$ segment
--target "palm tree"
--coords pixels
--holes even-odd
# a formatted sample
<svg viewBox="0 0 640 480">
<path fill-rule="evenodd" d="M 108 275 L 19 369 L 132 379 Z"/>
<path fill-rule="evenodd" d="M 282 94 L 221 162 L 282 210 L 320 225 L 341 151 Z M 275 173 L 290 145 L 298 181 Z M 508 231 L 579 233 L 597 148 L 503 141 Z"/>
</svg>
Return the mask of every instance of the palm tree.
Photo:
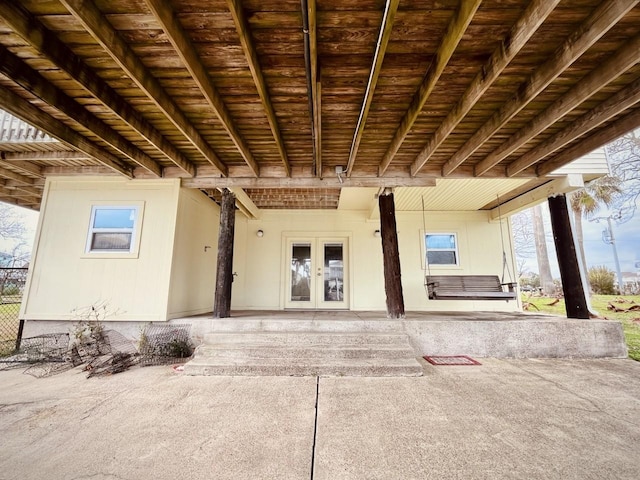
<svg viewBox="0 0 640 480">
<path fill-rule="evenodd" d="M 616 195 L 622 193 L 620 186 L 620 179 L 607 175 L 587 183 L 585 187 L 571 194 L 570 199 L 571 208 L 573 210 L 577 241 L 583 266 L 587 269 L 586 259 L 584 251 L 582 219 L 584 216 L 588 217 L 600 209 L 602 205 L 609 206 L 613 201 Z"/>
</svg>

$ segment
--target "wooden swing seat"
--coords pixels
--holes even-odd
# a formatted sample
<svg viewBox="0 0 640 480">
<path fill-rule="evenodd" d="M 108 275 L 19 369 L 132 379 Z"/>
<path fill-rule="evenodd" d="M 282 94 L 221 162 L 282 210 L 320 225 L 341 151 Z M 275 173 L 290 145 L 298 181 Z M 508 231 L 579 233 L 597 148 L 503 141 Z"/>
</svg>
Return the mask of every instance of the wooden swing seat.
<svg viewBox="0 0 640 480">
<path fill-rule="evenodd" d="M 516 289 L 516 283 L 511 282 L 507 283 L 502 283 L 497 275 L 427 275 L 425 278 L 425 285 L 427 286 L 429 299 L 434 300 L 508 300 L 515 299 L 517 294 Z"/>
</svg>

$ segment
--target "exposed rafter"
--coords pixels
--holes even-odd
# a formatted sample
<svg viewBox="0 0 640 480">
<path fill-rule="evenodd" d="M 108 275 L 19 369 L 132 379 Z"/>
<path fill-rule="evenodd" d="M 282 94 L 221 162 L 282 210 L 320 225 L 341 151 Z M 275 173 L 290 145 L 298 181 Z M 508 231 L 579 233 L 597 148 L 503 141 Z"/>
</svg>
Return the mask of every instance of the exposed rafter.
<svg viewBox="0 0 640 480">
<path fill-rule="evenodd" d="M 256 50 L 251 37 L 247 20 L 244 14 L 240 0 L 227 0 L 228 5 L 233 18 L 248 65 L 262 103 L 264 109 L 287 176 L 291 175 L 291 168 L 288 159 L 287 153 L 281 135 L 276 117 L 258 58 Z"/>
<path fill-rule="evenodd" d="M 514 176 L 516 171 L 518 172 L 538 162 L 569 143 L 587 133 L 613 117 L 630 108 L 640 101 L 640 79 L 637 80 L 576 120 L 564 129 L 522 156 L 509 165 L 506 170 L 508 176 Z"/>
<path fill-rule="evenodd" d="M 363 102 L 352 142 L 346 172 L 347 176 L 351 175 L 355 162 L 367 119 L 369 111 L 381 69 L 393 26 L 395 16 L 400 0 L 387 0 L 384 11 L 371 69 Z"/>
<path fill-rule="evenodd" d="M 71 160 L 86 160 L 93 157 L 82 152 L 72 151 L 55 151 L 33 152 L 29 152 L 1 152 L 0 155 L 2 159 L 10 162 L 31 161 L 37 161 L 44 162 L 48 161 Z"/>
<path fill-rule="evenodd" d="M 541 176 L 549 174 L 566 164 L 596 149 L 601 147 L 627 133 L 635 129 L 640 128 L 640 109 L 636 109 L 627 115 L 617 120 L 605 128 L 586 138 L 582 141 L 567 149 L 538 166 L 536 170 L 537 174 Z"/>
<path fill-rule="evenodd" d="M 131 49 L 91 0 L 60 0 L 70 12 L 77 18 L 113 59 L 163 112 L 166 116 L 204 156 L 210 163 L 218 168 L 222 174 L 226 175 L 227 169 L 210 146 L 185 115 Z"/>
<path fill-rule="evenodd" d="M 451 21 L 436 53 L 434 62 L 430 65 L 421 85 L 415 95 L 408 110 L 405 114 L 379 166 L 379 175 L 382 176 L 386 171 L 420 113 L 456 48 L 480 4 L 481 0 L 462 1 L 459 8 Z"/>
<path fill-rule="evenodd" d="M 2 159 L 0 162 L 0 167 L 7 168 L 12 168 L 18 170 L 24 174 L 36 176 L 42 178 L 45 176 L 42 173 L 42 168 L 30 162 L 22 160 L 20 161 L 9 161 Z M 4 151 L 1 157 L 4 158 Z"/>
<path fill-rule="evenodd" d="M 9 2 L 2 1 L 0 5 L 0 16 L 24 39 L 34 48 L 73 78 L 155 147 L 177 166 L 190 176 L 195 174 L 195 168 L 191 162 L 169 142 L 135 110 L 126 102 L 103 80 L 54 35 L 41 24 L 38 20 Z"/>
<path fill-rule="evenodd" d="M 610 0 L 599 5 L 593 13 L 567 39 L 556 51 L 553 56 L 537 69 L 519 89 L 515 95 L 508 101 L 483 125 L 443 167 L 443 175 L 449 175 L 493 135 L 498 130 L 519 112 L 541 92 L 568 67 L 611 28 L 630 10 L 637 4 L 639 0 Z"/>
<path fill-rule="evenodd" d="M 72 130 L 58 120 L 35 107 L 27 101 L 4 87 L 0 87 L 0 107 L 15 116 L 41 130 L 47 133 L 51 136 L 72 147 L 84 152 L 97 160 L 105 166 L 118 173 L 126 176 L 132 179 L 133 175 L 131 169 L 122 165 L 117 157 L 112 155 L 78 133 Z"/>
<path fill-rule="evenodd" d="M 187 34 L 176 17 L 175 13 L 168 2 L 161 0 L 146 0 L 146 2 L 162 26 L 174 48 L 186 66 L 195 82 L 243 158 L 255 175 L 259 177 L 259 168 L 251 152 L 238 131 L 227 108 L 212 82 L 207 71 Z"/>
<path fill-rule="evenodd" d="M 640 60 L 640 35 L 630 40 L 613 55 L 585 77 L 568 92 L 550 106 L 475 166 L 475 173 L 479 176 L 495 166 L 502 160 L 514 152 L 520 147 L 550 126 L 626 71 Z M 529 166 L 524 162 L 517 161 L 508 166 L 508 170 L 510 177 Z"/>
<path fill-rule="evenodd" d="M 453 131 L 516 55 L 524 46 L 561 0 L 535 0 L 529 4 L 523 15 L 519 18 L 505 38 L 476 76 L 473 81 L 422 150 L 415 159 L 411 167 L 411 175 L 417 174 L 437 149 Z"/>
<path fill-rule="evenodd" d="M 318 62 L 317 15 L 316 0 L 302 0 L 301 4 L 303 19 L 304 50 L 307 80 L 309 109 L 311 119 L 314 157 L 313 160 L 314 169 L 318 177 L 322 178 L 323 167 L 322 156 L 322 146 L 321 125 L 322 121 L 321 108 L 321 88 L 319 66 Z"/>
<path fill-rule="evenodd" d="M 126 140 L 107 125 L 91 114 L 74 100 L 42 77 L 25 63 L 13 55 L 5 47 L 0 46 L 0 71 L 20 86 L 52 107 L 58 110 L 96 135 L 136 163 L 158 177 L 162 177 L 162 169 L 160 165 L 143 152 Z"/>
<path fill-rule="evenodd" d="M 17 184 L 22 185 L 30 186 L 34 184 L 33 179 L 23 175 L 15 172 L 6 168 L 0 163 L 0 178 L 7 180 L 11 180 L 16 182 Z"/>
</svg>

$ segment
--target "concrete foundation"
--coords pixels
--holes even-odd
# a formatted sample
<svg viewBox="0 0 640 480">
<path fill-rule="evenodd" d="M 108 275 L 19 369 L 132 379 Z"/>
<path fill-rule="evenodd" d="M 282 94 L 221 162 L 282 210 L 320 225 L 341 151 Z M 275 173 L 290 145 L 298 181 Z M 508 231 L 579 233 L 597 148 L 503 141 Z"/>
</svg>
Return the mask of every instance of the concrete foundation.
<svg viewBox="0 0 640 480">
<path fill-rule="evenodd" d="M 214 319 L 209 315 L 197 316 L 171 320 L 168 324 L 192 324 L 192 338 L 200 344 L 206 334 L 228 328 L 238 329 L 241 324 L 252 330 L 258 327 L 272 331 L 313 330 L 322 324 L 324 330 L 335 320 L 336 328 L 345 329 L 345 324 L 351 324 L 354 330 L 383 329 L 397 330 L 397 321 L 409 337 L 416 356 L 431 355 L 467 355 L 479 357 L 508 358 L 625 358 L 628 354 L 621 323 L 615 321 L 595 319 L 585 320 L 574 320 L 563 317 L 510 312 L 408 312 L 404 320 L 387 320 L 385 312 L 331 311 L 234 311 L 229 319 Z M 74 323 L 69 321 L 26 321 L 24 337 L 55 332 L 68 332 L 73 329 Z M 103 322 L 106 329 L 114 329 L 136 342 L 144 328 L 145 322 Z"/>
</svg>

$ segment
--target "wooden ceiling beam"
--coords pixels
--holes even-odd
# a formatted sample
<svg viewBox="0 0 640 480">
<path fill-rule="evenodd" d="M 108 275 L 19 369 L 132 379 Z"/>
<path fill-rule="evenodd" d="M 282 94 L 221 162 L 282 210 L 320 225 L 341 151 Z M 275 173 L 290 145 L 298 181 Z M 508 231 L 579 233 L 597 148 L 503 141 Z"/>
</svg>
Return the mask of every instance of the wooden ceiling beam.
<svg viewBox="0 0 640 480">
<path fill-rule="evenodd" d="M 481 69 L 455 106 L 450 112 L 411 165 L 411 174 L 415 176 L 469 112 L 486 91 L 495 81 L 511 61 L 525 45 L 561 0 L 534 0 L 527 7 L 524 13 L 513 26 L 486 63 Z"/>
<path fill-rule="evenodd" d="M 597 7 L 592 13 L 565 41 L 545 63 L 538 68 L 534 72 L 510 99 L 497 111 L 493 115 L 443 166 L 443 175 L 449 175 L 457 168 L 507 122 L 519 112 L 589 48 L 620 20 L 631 9 L 637 4 L 639 0 L 608 0 Z"/>
<path fill-rule="evenodd" d="M 313 112 L 314 118 L 314 137 L 316 157 L 316 170 L 319 177 L 322 178 L 323 166 L 322 131 L 322 94 L 320 68 L 318 55 L 317 14 L 317 7 L 316 0 L 308 0 L 309 17 L 310 39 L 311 72 L 312 90 L 312 97 L 314 104 L 314 108 Z"/>
<path fill-rule="evenodd" d="M 243 213 L 249 218 L 254 219 L 259 219 L 261 216 L 261 212 L 260 210 L 242 188 L 238 187 L 230 187 L 229 189 L 235 196 L 236 202 L 240 208 L 241 205 Z"/>
<path fill-rule="evenodd" d="M 48 161 L 71 160 L 84 160 L 91 159 L 92 157 L 82 152 L 72 151 L 55 151 L 41 152 L 1 152 L 1 158 L 9 162 L 34 161 L 44 162 Z"/>
<path fill-rule="evenodd" d="M 392 30 L 395 17 L 400 0 L 387 0 L 386 3 L 375 51 L 364 98 L 352 142 L 346 172 L 347 177 L 351 175 L 355 162 L 367 119 L 381 69 Z"/>
<path fill-rule="evenodd" d="M 102 46 L 113 59 L 176 127 L 200 152 L 210 163 L 220 170 L 223 175 L 227 175 L 227 169 L 210 146 L 156 79 L 131 49 L 91 0 L 61 0 L 67 9 L 82 23 L 85 28 Z"/>
<path fill-rule="evenodd" d="M 495 166 L 514 152 L 519 148 L 559 120 L 634 65 L 640 60 L 640 34 L 626 43 L 617 52 L 602 63 L 593 70 L 566 93 L 491 153 L 475 166 L 475 173 L 478 177 Z M 531 165 L 520 159 L 510 164 L 507 169 L 508 176 L 513 176 Z"/>
<path fill-rule="evenodd" d="M 236 147 L 247 164 L 256 176 L 259 176 L 259 168 L 243 138 L 238 131 L 228 110 L 212 81 L 193 44 L 178 19 L 169 2 L 162 0 L 146 0 L 147 4 L 161 25 L 169 40 L 189 71 L 195 82 Z M 140 83 L 145 83 L 157 96 L 164 92 L 158 83 L 154 86 L 140 77 Z M 145 68 L 138 59 L 139 66 L 134 70 L 142 71 L 139 67 Z M 62 0 L 66 2 L 72 1 L 76 4 L 78 0 Z M 167 103 L 166 99 L 163 103 Z"/>
<path fill-rule="evenodd" d="M 5 48 L 0 45 L 0 71 L 17 84 L 52 107 L 63 113 L 68 117 L 96 135 L 108 144 L 157 177 L 162 177 L 162 167 L 147 155 L 117 133 L 110 127 L 93 115 L 73 99 L 46 80 L 24 62 L 13 55 Z"/>
<path fill-rule="evenodd" d="M 418 186 L 422 187 L 435 186 L 436 180 L 432 178 L 390 177 L 358 177 L 353 176 L 340 180 L 336 177 L 327 177 L 323 178 L 313 177 L 262 178 L 246 177 L 228 177 L 224 178 L 210 177 L 182 178 L 182 186 L 190 188 L 230 188 L 234 187 L 245 188 L 331 188 L 354 187 L 387 187 Z"/>
<path fill-rule="evenodd" d="M 518 165 L 512 169 L 510 164 L 506 170 L 508 176 L 514 176 L 516 172 L 533 165 L 573 141 L 640 102 L 640 78 L 610 97 L 593 109 L 587 112 L 564 129 L 523 155 L 512 163 Z"/>
<path fill-rule="evenodd" d="M 32 186 L 34 182 L 31 178 L 15 172 L 3 167 L 0 163 L 0 178 L 7 180 L 11 180 L 15 182 L 19 185 L 23 185 Z"/>
<path fill-rule="evenodd" d="M 406 136 L 415 122 L 428 98 L 440 77 L 477 10 L 482 0 L 463 0 L 453 17 L 442 40 L 423 80 L 400 124 L 379 166 L 379 177 L 384 174 L 401 146 Z"/>
<path fill-rule="evenodd" d="M 94 158 L 110 169 L 129 178 L 133 177 L 131 168 L 121 164 L 119 159 L 76 132 L 60 121 L 32 105 L 26 100 L 6 88 L 0 86 L 0 106 L 6 111 L 73 148 L 80 150 Z"/>
<path fill-rule="evenodd" d="M 233 18 L 248 65 L 262 103 L 264 109 L 287 176 L 291 175 L 291 167 L 288 158 L 275 113 L 258 58 L 258 56 L 250 32 L 248 22 L 244 13 L 240 0 L 226 0 Z"/>
<path fill-rule="evenodd" d="M 18 170 L 29 175 L 33 175 L 42 178 L 44 178 L 41 167 L 32 163 L 28 161 L 10 161 L 4 160 L 4 155 L 2 155 L 3 160 L 0 160 L 0 166 L 6 168 L 13 168 Z"/>
<path fill-rule="evenodd" d="M 58 67 L 64 71 L 77 82 L 162 153 L 173 163 L 189 175 L 195 175 L 195 167 L 187 158 L 168 141 L 130 105 L 53 34 L 31 15 L 9 2 L 0 2 L 0 15 L 10 26 L 19 35 L 35 49 L 40 52 Z"/>
<path fill-rule="evenodd" d="M 635 129 L 640 128 L 640 109 L 635 109 L 632 112 L 617 120 L 605 128 L 588 137 L 541 164 L 537 166 L 536 171 L 537 175 L 542 176 L 547 175 L 570 162 L 577 159 Z"/>
</svg>

